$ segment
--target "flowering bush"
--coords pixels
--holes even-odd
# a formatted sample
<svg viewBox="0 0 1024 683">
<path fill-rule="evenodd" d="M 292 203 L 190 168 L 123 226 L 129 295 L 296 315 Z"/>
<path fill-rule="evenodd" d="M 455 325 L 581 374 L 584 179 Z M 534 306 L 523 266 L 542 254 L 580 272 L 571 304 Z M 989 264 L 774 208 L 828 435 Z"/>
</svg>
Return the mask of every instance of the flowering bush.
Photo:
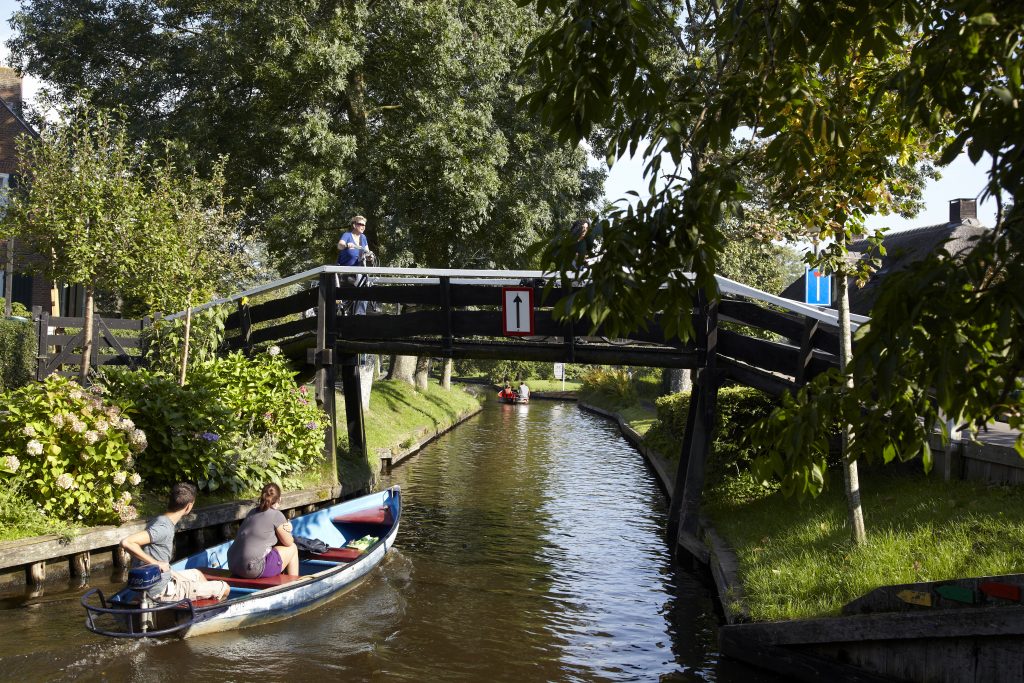
<svg viewBox="0 0 1024 683">
<path fill-rule="evenodd" d="M 105 369 L 102 380 L 115 401 L 120 402 L 148 434 L 153 446 L 138 466 L 148 484 L 169 484 L 181 479 L 195 480 L 202 489 L 213 491 L 224 486 L 233 491 L 257 488 L 268 480 L 280 481 L 301 471 L 322 456 L 326 418 L 304 388 L 297 386 L 284 358 L 270 352 L 251 359 L 239 354 L 193 366 L 187 386 L 179 387 L 172 376 L 162 372 L 134 371 L 118 368 Z"/>
<path fill-rule="evenodd" d="M 8 410 L 0 415 L 0 482 L 12 478 L 22 483 L 25 492 L 45 514 L 68 520 L 79 519 L 91 522 L 126 521 L 137 517 L 130 489 L 141 481 L 134 469 L 134 460 L 147 446 L 146 434 L 121 413 L 121 408 L 104 403 L 102 387 L 94 387 L 89 392 L 64 377 L 52 376 L 44 382 L 26 386 L 1 396 Z"/>
</svg>

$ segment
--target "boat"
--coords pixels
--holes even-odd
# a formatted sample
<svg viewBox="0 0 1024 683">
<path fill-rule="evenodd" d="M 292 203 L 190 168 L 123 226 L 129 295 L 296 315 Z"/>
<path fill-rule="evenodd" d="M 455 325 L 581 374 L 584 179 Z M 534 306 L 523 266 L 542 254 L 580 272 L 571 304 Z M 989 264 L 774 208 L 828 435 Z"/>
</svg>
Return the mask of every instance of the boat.
<svg viewBox="0 0 1024 683">
<path fill-rule="evenodd" d="M 504 397 L 499 392 L 498 397 L 499 403 L 510 404 L 529 404 L 529 397 L 522 397 L 517 394 L 512 397 Z"/>
<path fill-rule="evenodd" d="M 183 638 L 275 622 L 319 607 L 354 585 L 379 565 L 394 543 L 398 531 L 401 512 L 401 493 L 399 485 L 291 519 L 293 536 L 323 540 L 330 548 L 321 554 L 300 553 L 300 576 L 279 575 L 274 577 L 250 579 L 231 576 L 227 566 L 227 553 L 231 540 L 214 546 L 173 563 L 172 569 L 200 569 L 208 579 L 224 580 L 232 589 L 226 600 L 184 600 L 172 603 L 158 603 L 144 597 L 144 593 L 133 589 L 133 578 L 140 579 L 143 570 L 155 568 L 151 566 L 130 570 L 129 585 L 108 598 L 97 588 L 88 591 L 80 600 L 86 611 L 86 629 L 100 635 L 121 638 Z M 372 542 L 364 548 L 356 541 Z"/>
</svg>

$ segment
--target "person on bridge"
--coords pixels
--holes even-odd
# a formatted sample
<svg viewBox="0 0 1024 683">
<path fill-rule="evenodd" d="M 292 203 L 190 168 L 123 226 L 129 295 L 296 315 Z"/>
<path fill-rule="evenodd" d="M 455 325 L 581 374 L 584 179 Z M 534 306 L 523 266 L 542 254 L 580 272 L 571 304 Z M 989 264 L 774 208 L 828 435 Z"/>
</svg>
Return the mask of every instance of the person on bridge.
<svg viewBox="0 0 1024 683">
<path fill-rule="evenodd" d="M 227 583 L 218 580 L 210 581 L 197 569 L 171 570 L 170 565 L 175 528 L 178 522 L 193 509 L 197 491 L 196 487 L 189 483 L 177 483 L 171 489 L 166 512 L 150 521 L 146 529 L 134 533 L 123 539 L 119 545 L 134 558 L 135 566 L 156 565 L 161 569 L 161 580 L 146 592 L 152 600 L 176 602 L 187 598 L 191 600 L 209 599 L 222 600 L 228 597 L 230 589 Z"/>
<path fill-rule="evenodd" d="M 341 235 L 337 247 L 339 252 L 337 266 L 348 266 L 367 265 L 368 259 L 372 265 L 374 254 L 369 250 L 367 239 L 365 235 L 366 223 L 366 218 L 360 215 L 352 217 L 351 229 Z M 366 283 L 366 276 L 346 275 L 339 279 L 338 284 L 344 283 L 360 286 Z M 352 315 L 365 315 L 367 311 L 367 301 L 362 301 L 349 302 Z"/>
<path fill-rule="evenodd" d="M 245 578 L 269 578 L 284 573 L 296 577 L 299 572 L 299 553 L 291 532 L 293 527 L 278 507 L 281 495 L 281 488 L 273 482 L 263 486 L 257 505 L 246 515 L 233 542 L 228 551 L 228 565 L 233 575 Z"/>
<path fill-rule="evenodd" d="M 339 252 L 337 266 L 357 266 L 367 256 L 371 254 L 365 234 L 366 224 L 366 218 L 360 215 L 352 217 L 352 226 L 350 230 L 342 234 L 338 242 L 337 248 Z"/>
</svg>

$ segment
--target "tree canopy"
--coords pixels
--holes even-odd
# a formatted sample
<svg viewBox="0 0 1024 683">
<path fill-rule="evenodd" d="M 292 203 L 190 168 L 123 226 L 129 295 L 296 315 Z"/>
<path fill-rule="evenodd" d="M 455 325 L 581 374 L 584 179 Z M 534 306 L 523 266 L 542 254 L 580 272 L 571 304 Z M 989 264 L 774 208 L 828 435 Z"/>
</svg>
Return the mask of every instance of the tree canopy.
<svg viewBox="0 0 1024 683">
<path fill-rule="evenodd" d="M 523 262 L 525 248 L 557 223 L 569 221 L 600 197 L 603 171 L 590 170 L 580 147 L 561 144 L 515 101 L 537 79 L 514 70 L 528 42 L 544 25 L 539 18 L 508 0 L 486 3 L 452 0 L 426 0 L 266 3 L 253 1 L 164 3 L 153 0 L 23 0 L 9 47 L 22 69 L 53 84 L 58 99 L 86 98 L 98 106 L 123 106 L 135 140 L 167 139 L 186 146 L 200 172 L 208 175 L 219 157 L 227 156 L 226 190 L 237 201 L 251 192 L 246 208 L 248 229 L 264 239 L 284 270 L 334 260 L 337 237 L 355 212 L 370 217 L 369 234 L 389 264 L 480 265 Z"/>
<path fill-rule="evenodd" d="M 823 237 L 836 237 L 850 219 L 888 210 L 913 210 L 913 158 L 932 148 L 946 164 L 964 149 L 976 163 L 987 152 L 992 158 L 988 190 L 999 202 L 1018 196 L 1024 177 L 1022 166 L 1021 47 L 1024 42 L 1024 8 L 1019 3 L 921 0 L 893 3 L 876 0 L 849 0 L 839 3 L 771 0 L 702 2 L 536 0 L 536 11 L 552 20 L 551 28 L 531 45 L 530 58 L 543 83 L 525 99 L 563 139 L 577 140 L 604 126 L 610 130 L 609 156 L 615 157 L 649 139 L 648 174 L 654 191 L 650 200 L 624 209 L 602 227 L 607 248 L 590 272 L 598 277 L 590 290 L 575 296 L 574 310 L 622 331 L 641 324 L 638 311 L 659 309 L 675 315 L 685 333 L 694 289 L 714 290 L 713 276 L 723 245 L 721 217 L 739 214 L 749 193 L 734 162 L 706 157 L 706 151 L 726 148 L 739 133 L 768 141 L 774 171 L 788 182 L 806 173 L 818 183 L 819 192 L 790 194 L 807 216 L 828 219 Z M 763 442 L 779 444 L 795 488 L 816 492 L 823 482 L 811 472 L 818 463 L 797 456 L 824 447 L 833 422 L 821 418 L 828 413 L 857 425 L 849 457 L 911 457 L 926 450 L 926 436 L 940 413 L 977 424 L 1007 412 L 1014 427 L 1024 423 L 1018 396 L 1024 299 L 1024 212 L 1014 205 L 962 264 L 938 254 L 889 279 L 845 373 L 825 375 L 781 410 Z M 679 166 L 695 152 L 704 163 L 670 175 L 666 187 L 658 189 L 663 151 Z M 657 46 L 677 45 L 675 69 L 659 69 Z M 681 269 L 696 273 L 695 282 L 676 281 L 669 274 Z M 571 255 L 555 247 L 549 254 L 557 262 L 568 263 Z M 881 128 L 861 114 L 885 110 Z M 867 134 L 862 145 L 853 134 L 858 127 Z M 704 50 L 683 49 L 699 41 Z M 629 296 L 615 297 L 627 283 Z"/>
</svg>

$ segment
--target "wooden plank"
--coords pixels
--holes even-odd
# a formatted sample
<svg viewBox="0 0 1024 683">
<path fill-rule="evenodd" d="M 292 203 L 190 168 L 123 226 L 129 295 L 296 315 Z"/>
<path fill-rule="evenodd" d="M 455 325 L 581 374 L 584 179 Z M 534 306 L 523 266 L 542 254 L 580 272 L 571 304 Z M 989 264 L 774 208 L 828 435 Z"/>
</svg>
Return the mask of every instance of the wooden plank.
<svg viewBox="0 0 1024 683">
<path fill-rule="evenodd" d="M 774 645 L 786 645 L 940 638 L 962 638 L 980 636 L 1024 636 L 1024 609 L 963 608 L 952 612 L 948 610 L 926 610 L 906 612 L 867 614 L 839 617 L 764 623 L 740 624 L 728 627 L 745 630 L 744 636 Z"/>
<path fill-rule="evenodd" d="M 103 318 L 97 318 L 95 328 L 99 342 L 94 348 L 95 350 L 93 361 L 95 365 L 100 365 L 99 358 L 101 347 L 105 345 L 114 349 L 118 354 L 118 356 L 124 358 L 129 366 L 134 368 L 136 364 L 135 359 L 126 352 L 125 348 L 107 325 Z"/>
<path fill-rule="evenodd" d="M 999 582 L 980 582 L 979 587 L 980 591 L 987 596 L 1000 599 L 1018 602 L 1021 600 L 1021 587 L 1017 585 Z"/>
<path fill-rule="evenodd" d="M 961 603 L 970 604 L 976 603 L 977 599 L 975 591 L 961 586 L 953 585 L 943 585 L 936 588 L 936 592 L 945 599 Z"/>
<path fill-rule="evenodd" d="M 253 331 L 249 336 L 250 345 L 267 341 L 278 341 L 294 336 L 315 331 L 317 323 L 317 318 L 309 318 L 292 321 L 271 327 Z M 245 340 L 241 335 L 226 340 L 225 344 L 229 349 L 234 350 L 245 348 Z"/>
<path fill-rule="evenodd" d="M 102 319 L 109 329 L 140 331 L 143 329 L 143 320 L 115 318 L 104 318 Z M 69 327 L 74 328 L 80 328 L 84 327 L 84 317 L 49 317 L 49 325 L 54 327 L 63 328 Z M 101 319 L 101 316 L 95 316 L 95 320 Z"/>
<path fill-rule="evenodd" d="M 804 328 L 803 318 L 791 313 L 784 313 L 766 308 L 761 304 L 727 298 L 723 298 L 719 305 L 722 322 L 734 322 L 770 331 L 792 340 L 798 340 Z"/>
<path fill-rule="evenodd" d="M 249 307 L 249 318 L 251 325 L 272 320 L 289 315 L 299 314 L 317 306 L 317 288 L 304 290 L 288 296 L 254 305 Z M 240 319 L 236 319 L 232 327 L 239 325 Z"/>
<path fill-rule="evenodd" d="M 786 392 L 793 392 L 798 388 L 797 384 L 791 380 L 746 365 L 719 355 L 718 360 L 719 368 L 725 373 L 725 377 L 742 385 L 758 389 L 774 396 L 778 396 Z"/>
<path fill-rule="evenodd" d="M 822 681 L 842 681 L 852 683 L 889 683 L 891 678 L 837 661 L 786 648 L 769 645 L 748 638 L 735 626 L 724 626 L 719 629 L 719 647 L 722 653 L 732 658 L 782 674 L 789 680 L 806 681 L 810 683 L 818 683 Z"/>
<path fill-rule="evenodd" d="M 680 528 L 676 539 L 678 544 L 703 565 L 707 565 L 709 560 L 710 555 L 709 550 L 703 542 L 692 533 Z"/>
<path fill-rule="evenodd" d="M 1024 469 L 1024 459 L 1013 448 L 976 442 L 966 441 L 963 444 L 962 457 L 966 460 L 971 460 L 990 463 L 1018 469 Z"/>
<path fill-rule="evenodd" d="M 764 370 L 776 372 L 790 376 L 797 364 L 799 353 L 799 348 L 791 345 L 748 337 L 729 330 L 720 330 L 718 352 L 723 356 L 735 359 Z"/>
</svg>

